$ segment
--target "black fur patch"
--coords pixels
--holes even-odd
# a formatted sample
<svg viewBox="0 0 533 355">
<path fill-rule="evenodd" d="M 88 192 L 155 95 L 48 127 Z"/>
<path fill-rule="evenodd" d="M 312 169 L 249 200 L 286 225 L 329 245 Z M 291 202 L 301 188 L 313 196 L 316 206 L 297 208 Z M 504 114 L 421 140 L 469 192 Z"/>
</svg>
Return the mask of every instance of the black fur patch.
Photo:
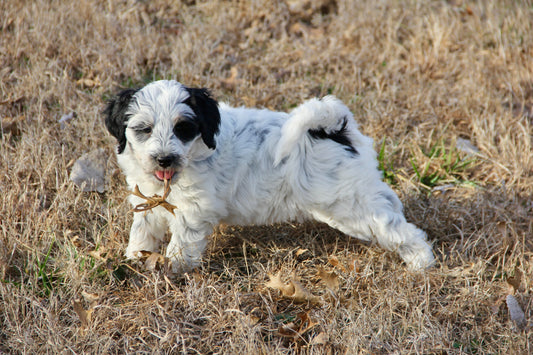
<svg viewBox="0 0 533 355">
<path fill-rule="evenodd" d="M 310 130 L 308 131 L 311 136 L 316 139 L 330 139 L 337 143 L 338 143 L 344 146 L 345 150 L 353 154 L 358 154 L 357 150 L 353 146 L 346 133 L 347 131 L 347 118 L 344 118 L 342 127 L 339 130 L 328 133 L 323 129 Z"/>
<path fill-rule="evenodd" d="M 208 90 L 204 88 L 199 89 L 197 88 L 186 88 L 190 94 L 189 98 L 184 102 L 189 105 L 196 115 L 202 139 L 207 146 L 212 149 L 216 149 L 216 145 L 214 137 L 219 131 L 220 119 L 220 115 L 217 101 L 213 98 Z"/>
<path fill-rule="evenodd" d="M 129 117 L 125 114 L 131 102 L 131 98 L 139 89 L 126 89 L 121 92 L 114 98 L 109 101 L 104 111 L 106 127 L 110 133 L 112 135 L 118 140 L 118 153 L 120 154 L 124 151 L 126 144 L 125 129 L 126 131 L 126 124 Z"/>
</svg>

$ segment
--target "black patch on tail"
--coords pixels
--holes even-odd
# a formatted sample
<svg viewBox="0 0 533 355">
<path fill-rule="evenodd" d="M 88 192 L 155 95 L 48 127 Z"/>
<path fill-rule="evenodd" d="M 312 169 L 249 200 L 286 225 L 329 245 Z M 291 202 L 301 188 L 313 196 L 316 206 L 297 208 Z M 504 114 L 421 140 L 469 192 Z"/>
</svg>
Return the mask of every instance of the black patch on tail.
<svg viewBox="0 0 533 355">
<path fill-rule="evenodd" d="M 329 139 L 339 144 L 343 145 L 345 150 L 355 155 L 359 154 L 353 146 L 347 135 L 347 120 L 346 116 L 343 120 L 343 125 L 339 130 L 328 133 L 323 129 L 314 129 L 308 131 L 311 137 L 317 139 Z"/>
</svg>

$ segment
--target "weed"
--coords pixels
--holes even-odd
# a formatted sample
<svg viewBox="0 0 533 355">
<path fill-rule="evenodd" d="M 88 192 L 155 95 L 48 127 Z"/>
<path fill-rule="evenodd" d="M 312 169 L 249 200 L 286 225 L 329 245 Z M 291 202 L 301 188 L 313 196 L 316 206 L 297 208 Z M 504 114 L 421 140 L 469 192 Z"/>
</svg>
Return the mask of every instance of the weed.
<svg viewBox="0 0 533 355">
<path fill-rule="evenodd" d="M 466 185 L 477 186 L 476 182 L 469 179 L 468 171 L 478 163 L 475 157 L 465 157 L 453 146 L 446 145 L 444 140 L 441 139 L 426 151 L 424 151 L 420 148 L 412 152 L 411 165 L 418 181 L 421 185 L 429 189 L 442 185 L 450 184 L 457 185 Z"/>
<path fill-rule="evenodd" d="M 385 149 L 386 139 L 384 139 L 381 145 L 378 155 L 378 169 L 383 172 L 383 177 L 384 181 L 391 185 L 396 185 L 396 178 L 395 174 L 393 170 L 392 161 L 386 157 L 386 153 Z"/>
<path fill-rule="evenodd" d="M 49 266 L 50 256 L 55 242 L 51 242 L 47 252 L 42 259 L 38 256 L 36 257 L 35 266 L 35 277 L 40 290 L 41 295 L 48 297 L 54 290 L 55 283 L 57 280 L 53 267 Z"/>
</svg>

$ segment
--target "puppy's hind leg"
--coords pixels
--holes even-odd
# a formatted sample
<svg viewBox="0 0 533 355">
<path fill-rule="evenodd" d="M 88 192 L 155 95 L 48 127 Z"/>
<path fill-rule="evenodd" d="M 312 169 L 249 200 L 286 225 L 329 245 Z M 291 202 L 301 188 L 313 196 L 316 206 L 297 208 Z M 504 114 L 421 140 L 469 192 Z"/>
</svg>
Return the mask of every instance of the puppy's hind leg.
<svg viewBox="0 0 533 355">
<path fill-rule="evenodd" d="M 369 224 L 374 236 L 379 244 L 386 249 L 397 252 L 411 270 L 417 270 L 424 269 L 433 265 L 434 259 L 432 249 L 426 238 L 426 233 L 412 224 L 407 222 L 402 213 L 393 213 L 387 210 L 374 213 Z"/>
<path fill-rule="evenodd" d="M 337 204 L 326 210 L 312 213 L 315 218 L 353 237 L 363 240 L 375 240 L 381 247 L 398 253 L 410 269 L 419 270 L 431 266 L 434 262 L 434 258 L 430 244 L 426 240 L 426 233 L 412 224 L 407 222 L 402 212 L 401 202 L 391 189 L 383 183 L 383 188 L 369 199 L 354 206 L 349 206 L 345 203 Z"/>
</svg>

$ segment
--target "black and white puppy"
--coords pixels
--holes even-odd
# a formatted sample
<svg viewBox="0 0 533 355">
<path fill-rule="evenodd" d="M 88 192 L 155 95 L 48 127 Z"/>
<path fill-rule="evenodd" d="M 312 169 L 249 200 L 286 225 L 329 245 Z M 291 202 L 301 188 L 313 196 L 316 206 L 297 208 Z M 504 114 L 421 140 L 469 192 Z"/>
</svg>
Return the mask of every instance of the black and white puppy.
<svg viewBox="0 0 533 355">
<path fill-rule="evenodd" d="M 131 190 L 137 185 L 144 196 L 163 195 L 164 180 L 170 180 L 171 191 L 166 201 L 178 207 L 173 215 L 160 206 L 150 211 L 134 215 L 126 257 L 135 258 L 139 251 L 156 251 L 168 230 L 172 233 L 166 252 L 176 273 L 199 265 L 209 235 L 217 224 L 260 225 L 284 221 L 313 219 L 323 222 L 351 236 L 364 240 L 374 240 L 385 249 L 397 252 L 411 269 L 421 269 L 432 265 L 434 258 L 424 232 L 406 221 L 402 211 L 402 204 L 395 193 L 382 181 L 371 139 L 360 133 L 349 109 L 333 96 L 309 100 L 288 113 L 246 108 L 235 108 L 215 101 L 207 90 L 189 88 L 176 81 L 162 81 L 151 83 L 139 90 L 125 90 L 109 102 L 105 112 L 105 125 L 118 142 L 117 158 Z M 129 199 L 134 206 L 145 201 L 132 194 Z"/>
</svg>

